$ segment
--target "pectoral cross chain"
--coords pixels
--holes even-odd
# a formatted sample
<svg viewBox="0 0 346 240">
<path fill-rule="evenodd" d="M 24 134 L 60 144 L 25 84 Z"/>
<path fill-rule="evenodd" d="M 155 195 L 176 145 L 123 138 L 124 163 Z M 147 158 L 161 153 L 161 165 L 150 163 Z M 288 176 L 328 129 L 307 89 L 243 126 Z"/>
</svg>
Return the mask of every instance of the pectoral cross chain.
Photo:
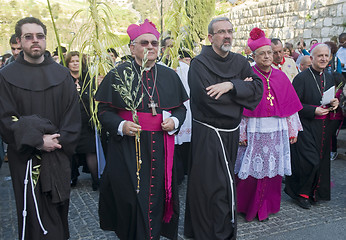
<svg viewBox="0 0 346 240">
<path fill-rule="evenodd" d="M 158 108 L 158 104 L 156 103 L 152 100 L 150 100 L 150 102 L 148 104 L 148 108 L 151 108 L 152 112 L 152 115 L 155 116 L 157 115 L 156 108 L 157 106 Z"/>
<path fill-rule="evenodd" d="M 273 104 L 272 100 L 274 100 L 274 98 L 271 94 L 270 91 L 267 98 L 267 100 L 271 101 L 270 102 L 270 105 L 273 106 Z"/>
</svg>

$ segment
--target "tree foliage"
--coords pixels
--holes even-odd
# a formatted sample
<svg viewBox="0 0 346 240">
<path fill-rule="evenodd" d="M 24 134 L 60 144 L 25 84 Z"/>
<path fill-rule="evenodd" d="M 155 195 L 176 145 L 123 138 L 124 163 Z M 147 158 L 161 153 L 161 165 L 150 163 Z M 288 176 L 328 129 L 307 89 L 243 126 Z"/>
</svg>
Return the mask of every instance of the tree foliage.
<svg viewBox="0 0 346 240">
<path fill-rule="evenodd" d="M 191 29 L 191 22 L 186 13 L 185 0 L 173 0 L 172 7 L 170 11 L 169 10 L 165 19 L 165 31 L 169 32 L 170 36 L 173 41 L 173 47 L 167 48 L 164 54 L 163 58 L 163 62 L 168 55 L 169 50 L 169 65 L 174 69 L 178 68 L 179 62 L 179 50 L 185 50 L 189 52 L 193 55 L 194 44 L 191 40 L 189 29 Z"/>
<path fill-rule="evenodd" d="M 199 39 L 195 39 L 195 36 L 192 36 L 192 37 L 196 43 L 205 39 L 207 35 L 207 27 L 211 19 L 214 15 L 215 9 L 215 0 L 186 0 L 186 9 L 187 15 L 190 19 L 191 23 L 191 31 L 189 32 L 195 33 L 198 38 Z"/>
</svg>

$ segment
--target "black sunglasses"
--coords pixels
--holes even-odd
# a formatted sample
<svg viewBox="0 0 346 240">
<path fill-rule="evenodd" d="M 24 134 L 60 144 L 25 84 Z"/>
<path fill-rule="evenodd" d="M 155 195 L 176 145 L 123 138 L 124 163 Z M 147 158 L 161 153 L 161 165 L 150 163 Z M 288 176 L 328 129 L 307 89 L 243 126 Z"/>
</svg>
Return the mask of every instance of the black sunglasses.
<svg viewBox="0 0 346 240">
<path fill-rule="evenodd" d="M 155 47 L 159 46 L 159 42 L 155 40 L 154 40 L 150 42 L 147 40 L 143 40 L 139 41 L 139 42 L 142 47 L 146 47 L 150 44 L 149 43 L 154 47 Z M 136 43 L 138 42 L 133 42 Z"/>
<path fill-rule="evenodd" d="M 21 37 L 23 38 L 27 41 L 31 41 L 35 39 L 34 38 L 36 35 L 36 39 L 39 40 L 43 40 L 47 37 L 42 33 L 33 34 L 29 33 L 30 34 L 26 34 L 23 36 Z"/>
</svg>

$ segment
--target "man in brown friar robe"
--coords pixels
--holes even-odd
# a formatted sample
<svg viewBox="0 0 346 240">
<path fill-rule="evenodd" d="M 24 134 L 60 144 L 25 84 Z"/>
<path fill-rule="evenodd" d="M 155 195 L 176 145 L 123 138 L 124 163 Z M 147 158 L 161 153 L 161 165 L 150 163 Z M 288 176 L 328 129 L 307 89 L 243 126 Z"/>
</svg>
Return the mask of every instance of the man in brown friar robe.
<svg viewBox="0 0 346 240">
<path fill-rule="evenodd" d="M 155 63 L 157 56 L 159 34 L 152 22 L 146 21 L 138 26 L 134 24 L 130 25 L 127 31 L 131 40 L 130 49 L 134 57 L 134 61 L 122 64 L 108 73 L 100 86 L 96 95 L 96 100 L 100 102 L 98 115 L 103 128 L 110 133 L 107 158 L 105 169 L 101 179 L 99 207 L 100 225 L 102 229 L 114 231 L 120 239 L 142 240 L 157 239 L 162 235 L 172 239 L 177 239 L 177 229 L 179 217 L 179 206 L 176 181 L 175 168 L 173 164 L 174 136 L 169 134 L 177 131 L 184 122 L 186 111 L 183 102 L 187 100 L 187 95 L 177 74 L 170 68 Z M 136 100 L 143 94 L 143 98 L 137 109 L 139 124 L 133 122 L 131 112 L 126 110 L 128 106 L 121 97 L 118 91 L 115 91 L 114 86 L 123 86 L 119 78 L 124 79 L 124 70 L 129 77 L 133 73 L 133 90 L 141 80 Z M 147 52 L 145 68 L 141 77 L 141 69 L 145 48 Z M 135 144 L 135 135 L 140 130 L 140 144 Z M 136 151 L 141 157 L 141 163 L 136 157 Z M 164 111 L 171 116 L 166 119 Z"/>
<path fill-rule="evenodd" d="M 262 80 L 254 74 L 246 58 L 238 54 L 230 52 L 232 41 L 233 26 L 228 18 L 221 17 L 210 21 L 208 29 L 208 36 L 211 46 L 204 46 L 201 53 L 191 63 L 188 78 L 191 100 L 191 107 L 193 119 L 192 132 L 192 160 L 188 177 L 187 202 L 185 224 L 185 236 L 199 240 L 222 239 L 236 239 L 236 216 L 234 175 L 233 171 L 239 142 L 239 125 L 242 117 L 243 107 L 253 110 L 261 100 L 263 91 Z"/>
<path fill-rule="evenodd" d="M 292 175 L 286 177 L 286 181 L 285 192 L 292 198 L 296 200 L 297 205 L 305 209 L 310 209 L 311 205 L 320 200 L 330 200 L 331 196 L 330 187 L 330 140 L 331 134 L 329 117 L 338 106 L 339 102 L 337 98 L 327 99 L 331 101 L 322 104 L 321 101 L 326 91 L 331 90 L 334 95 L 334 89 L 330 89 L 334 86 L 334 80 L 330 74 L 324 70 L 328 64 L 330 55 L 330 50 L 327 44 L 319 44 L 311 50 L 312 66 L 297 75 L 293 81 L 293 85 L 304 108 L 298 112 L 303 126 L 303 131 L 298 133 L 298 141 L 291 145 L 291 153 Z"/>
<path fill-rule="evenodd" d="M 78 140 L 80 128 L 80 113 L 76 89 L 68 70 L 55 62 L 46 50 L 46 27 L 39 19 L 28 17 L 18 21 L 16 25 L 16 32 L 17 40 L 21 45 L 23 50 L 14 62 L 3 68 L 0 72 L 0 134 L 8 145 L 8 154 L 9 164 L 16 201 L 19 239 L 37 240 L 35 239 L 64 240 L 69 239 L 68 220 L 68 214 L 70 191 L 70 159 Z"/>
</svg>

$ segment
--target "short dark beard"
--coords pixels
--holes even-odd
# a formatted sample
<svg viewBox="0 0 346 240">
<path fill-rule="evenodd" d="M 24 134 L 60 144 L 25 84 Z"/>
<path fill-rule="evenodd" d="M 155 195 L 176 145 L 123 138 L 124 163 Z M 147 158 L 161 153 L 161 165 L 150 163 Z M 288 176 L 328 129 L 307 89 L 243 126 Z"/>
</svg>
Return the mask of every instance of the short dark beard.
<svg viewBox="0 0 346 240">
<path fill-rule="evenodd" d="M 24 54 L 33 59 L 38 59 L 44 55 L 45 51 L 39 52 L 41 53 L 36 52 L 34 52 L 38 54 L 32 54 L 29 52 L 27 52 L 23 50 Z"/>
</svg>

